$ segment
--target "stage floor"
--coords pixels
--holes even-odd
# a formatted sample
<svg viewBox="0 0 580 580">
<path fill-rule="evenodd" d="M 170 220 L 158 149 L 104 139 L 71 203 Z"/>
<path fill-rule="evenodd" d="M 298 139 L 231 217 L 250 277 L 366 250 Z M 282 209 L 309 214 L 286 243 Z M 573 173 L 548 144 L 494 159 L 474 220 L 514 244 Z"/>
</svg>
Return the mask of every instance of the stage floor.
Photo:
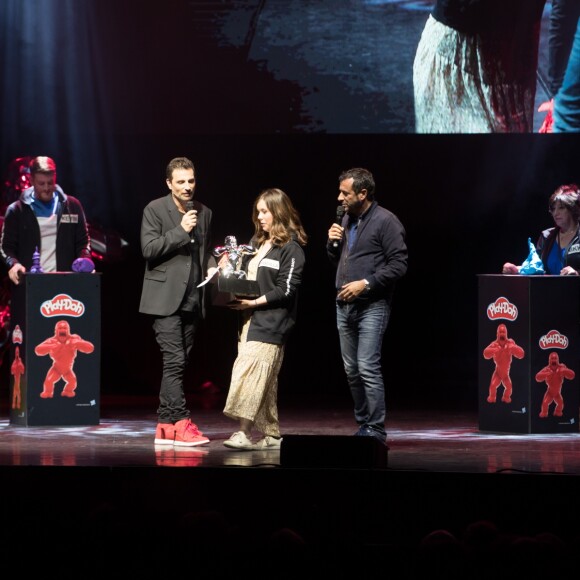
<svg viewBox="0 0 580 580">
<path fill-rule="evenodd" d="M 230 467 L 281 467 L 280 451 L 239 451 L 226 448 L 223 443 L 237 428 L 237 424 L 223 415 L 221 401 L 205 400 L 206 408 L 197 408 L 195 403 L 192 419 L 210 440 L 209 444 L 188 449 L 154 445 L 156 398 L 108 397 L 101 402 L 101 418 L 99 426 L 27 427 L 11 425 L 6 411 L 0 419 L 0 466 L 54 466 L 107 467 L 151 466 L 211 468 Z M 477 413 L 471 411 L 394 409 L 388 412 L 388 471 L 486 473 L 559 474 L 580 475 L 580 434 L 527 434 L 489 433 L 479 431 Z M 279 409 L 283 435 L 351 437 L 356 430 L 349 402 L 325 408 L 319 404 L 315 408 L 295 405 Z M 307 451 L 311 457 L 317 453 L 316 448 Z M 325 458 L 321 456 L 320 466 L 326 465 Z M 345 455 L 345 466 L 349 466 L 349 459 Z M 311 441 L 316 447 L 316 437 Z"/>
</svg>

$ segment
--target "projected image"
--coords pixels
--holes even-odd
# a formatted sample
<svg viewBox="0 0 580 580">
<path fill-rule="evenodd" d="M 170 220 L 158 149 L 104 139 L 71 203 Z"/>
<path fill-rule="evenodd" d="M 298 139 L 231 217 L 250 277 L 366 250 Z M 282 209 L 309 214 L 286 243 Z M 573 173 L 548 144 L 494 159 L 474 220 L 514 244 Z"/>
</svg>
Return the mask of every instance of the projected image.
<svg viewBox="0 0 580 580">
<path fill-rule="evenodd" d="M 6 0 L 0 4 L 0 25 L 6 33 L 5 45 L 16 47 L 0 61 L 5 79 L 1 117 L 6 141 L 19 140 L 39 123 L 52 118 L 60 131 L 63 126 L 82 133 L 129 135 L 211 135 L 475 133 L 533 133 L 553 131 L 553 98 L 563 83 L 569 61 L 575 77 L 580 76 L 580 45 L 573 49 L 580 4 L 578 0 L 284 0 L 245 0 L 210 2 L 202 0 L 110 0 L 72 4 L 61 0 L 45 0 L 41 11 L 18 0 Z M 22 71 L 34 70 L 41 57 L 44 71 L 32 86 Z M 577 77 L 569 82 L 570 95 L 577 95 Z M 568 103 L 569 112 L 580 109 L 577 103 Z M 41 20 L 45 34 L 34 34 Z M 566 129 L 573 130 L 578 121 L 573 118 Z"/>
<path fill-rule="evenodd" d="M 351 133 L 518 133 L 551 131 L 551 101 L 563 77 L 578 18 L 578 2 L 560 2 L 566 9 L 557 11 L 558 0 L 487 0 L 483 2 L 463 0 L 432 1 L 424 0 L 320 0 L 316 2 L 257 0 L 209 14 L 216 46 L 222 51 L 214 79 L 241 113 L 251 113 L 253 101 L 262 112 L 230 120 L 230 128 L 256 132 Z M 559 15 L 555 25 L 561 36 L 554 39 L 559 54 L 550 54 L 548 48 L 551 13 Z M 227 74 L 228 52 L 239 68 Z M 189 3 L 195 12 L 198 2 Z"/>
</svg>

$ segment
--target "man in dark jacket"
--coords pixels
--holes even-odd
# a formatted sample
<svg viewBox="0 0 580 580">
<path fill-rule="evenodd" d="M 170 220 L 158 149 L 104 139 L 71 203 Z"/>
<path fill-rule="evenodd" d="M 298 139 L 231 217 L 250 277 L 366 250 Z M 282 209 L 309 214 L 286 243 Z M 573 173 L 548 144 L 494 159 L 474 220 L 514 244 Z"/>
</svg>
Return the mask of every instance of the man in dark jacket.
<svg viewBox="0 0 580 580">
<path fill-rule="evenodd" d="M 386 444 L 385 417 L 386 411 L 381 359 L 382 340 L 390 317 L 393 294 L 396 282 L 406 273 L 408 253 L 405 238 L 405 229 L 397 217 L 374 200 L 375 182 L 371 172 L 363 168 L 354 168 L 340 174 L 338 200 L 346 212 L 340 224 L 334 223 L 328 231 L 327 254 L 332 263 L 337 265 L 336 284 L 337 294 L 336 301 L 337 323 L 343 360 L 349 385 L 354 402 L 354 415 L 359 428 L 355 435 L 373 437 Z"/>
<path fill-rule="evenodd" d="M 158 422 L 154 444 L 163 445 L 192 446 L 209 443 L 209 439 L 203 435 L 191 420 L 184 393 L 183 380 L 193 343 L 195 331 L 204 313 L 204 288 L 197 288 L 210 267 L 215 268 L 216 263 L 210 249 L 212 211 L 205 205 L 193 199 L 196 185 L 195 169 L 192 161 L 184 157 L 178 157 L 170 161 L 166 169 L 166 183 L 170 193 L 152 201 L 144 209 L 141 228 L 141 247 L 146 263 L 139 312 L 153 316 L 153 330 L 163 358 L 163 373 L 159 395 Z"/>
<path fill-rule="evenodd" d="M 91 259 L 90 238 L 83 208 L 79 200 L 70 195 L 66 195 L 57 183 L 56 164 L 50 157 L 40 156 L 32 159 L 30 163 L 30 187 L 24 190 L 19 199 L 8 206 L 5 216 L 0 244 L 0 254 L 7 268 L 10 279 L 15 285 L 19 283 L 23 273 L 31 270 L 34 254 L 38 252 L 39 264 L 43 272 L 91 271 L 95 268 Z"/>
</svg>

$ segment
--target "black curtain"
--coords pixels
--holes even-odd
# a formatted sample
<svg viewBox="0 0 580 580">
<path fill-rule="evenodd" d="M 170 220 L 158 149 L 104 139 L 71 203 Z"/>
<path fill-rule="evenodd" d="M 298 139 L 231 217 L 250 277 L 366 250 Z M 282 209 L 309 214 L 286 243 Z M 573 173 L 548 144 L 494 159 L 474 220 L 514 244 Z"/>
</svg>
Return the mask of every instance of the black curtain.
<svg viewBox="0 0 580 580">
<path fill-rule="evenodd" d="M 0 116 L 2 129 L 0 141 L 0 164 L 4 169 L 17 156 L 49 155 L 57 162 L 59 182 L 65 191 L 80 198 L 93 221 L 116 226 L 115 201 L 120 194 L 118 174 L 119 166 L 118 151 L 115 141 L 103 137 L 113 132 L 113 112 L 108 94 L 106 41 L 96 8 L 100 3 L 89 0 L 5 0 L 0 3 Z"/>
</svg>

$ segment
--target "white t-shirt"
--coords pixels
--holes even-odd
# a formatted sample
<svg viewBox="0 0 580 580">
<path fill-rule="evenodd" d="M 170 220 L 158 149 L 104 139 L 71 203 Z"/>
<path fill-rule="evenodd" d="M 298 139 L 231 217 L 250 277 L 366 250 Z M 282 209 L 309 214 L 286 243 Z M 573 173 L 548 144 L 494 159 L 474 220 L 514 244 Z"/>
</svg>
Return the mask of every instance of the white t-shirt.
<svg viewBox="0 0 580 580">
<path fill-rule="evenodd" d="M 44 272 L 57 272 L 56 253 L 57 221 L 56 213 L 48 217 L 37 217 L 39 225 L 42 243 L 40 259 L 41 266 Z"/>
</svg>

